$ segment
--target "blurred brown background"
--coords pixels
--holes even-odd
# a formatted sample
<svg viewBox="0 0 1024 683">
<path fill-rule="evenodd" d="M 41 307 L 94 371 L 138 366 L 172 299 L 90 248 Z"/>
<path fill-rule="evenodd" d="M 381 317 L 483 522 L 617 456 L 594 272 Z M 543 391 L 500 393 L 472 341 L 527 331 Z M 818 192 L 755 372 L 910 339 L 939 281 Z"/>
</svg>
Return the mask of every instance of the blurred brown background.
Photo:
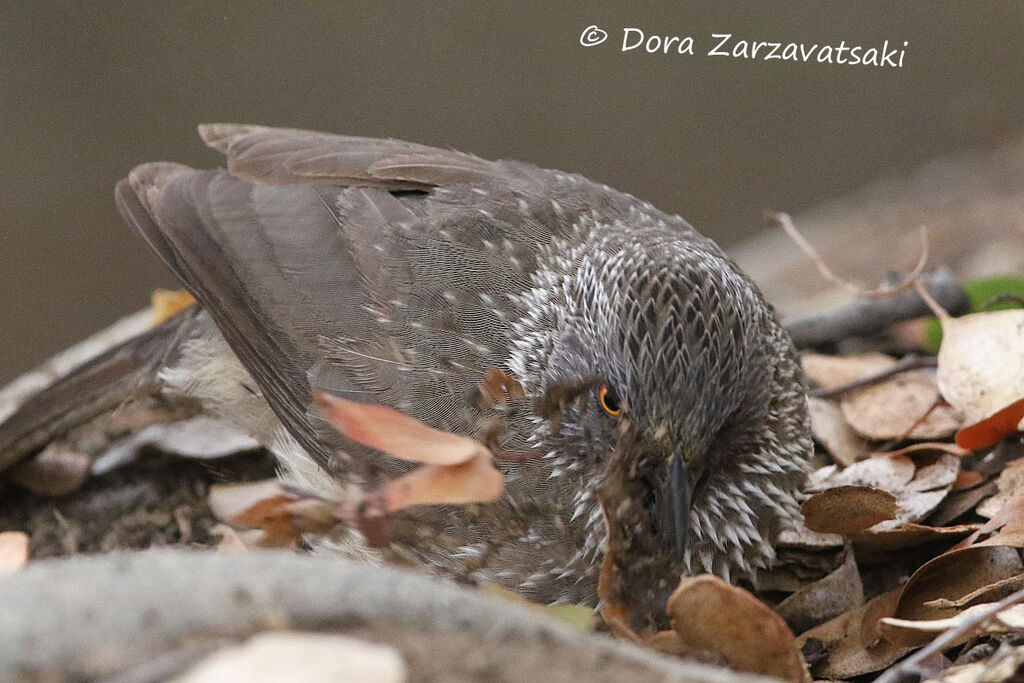
<svg viewBox="0 0 1024 683">
<path fill-rule="evenodd" d="M 122 224 L 110 199 L 114 183 L 136 163 L 160 158 L 205 166 L 220 162 L 197 139 L 193 127 L 200 121 L 239 121 L 400 138 L 579 172 L 645 198 L 729 244 L 760 229 L 760 212 L 766 205 L 796 211 L 848 192 L 879 176 L 906 174 L 926 159 L 999 143 L 1024 130 L 1024 2 L 933 2 L 898 3 L 747 2 L 591 3 L 235 2 L 125 2 L 83 3 L 3 2 L 0 15 L 0 383 L 147 302 L 151 288 L 173 284 L 143 242 Z M 749 61 L 707 57 L 713 32 L 756 40 L 862 44 L 910 41 L 903 69 Z M 623 26 L 697 38 L 697 55 L 682 57 L 619 51 Z M 592 23 L 610 32 L 607 43 L 581 48 L 579 34 Z"/>
</svg>

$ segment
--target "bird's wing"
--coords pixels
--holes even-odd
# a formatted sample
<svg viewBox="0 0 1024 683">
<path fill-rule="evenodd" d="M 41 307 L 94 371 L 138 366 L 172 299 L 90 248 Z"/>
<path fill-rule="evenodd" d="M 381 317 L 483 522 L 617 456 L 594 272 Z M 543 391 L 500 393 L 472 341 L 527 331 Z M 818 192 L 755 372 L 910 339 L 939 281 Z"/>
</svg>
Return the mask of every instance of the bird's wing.
<svg viewBox="0 0 1024 683">
<path fill-rule="evenodd" d="M 547 181 L 542 170 L 402 142 L 233 125 L 202 126 L 203 139 L 228 155 L 228 170 L 198 170 L 165 162 L 140 165 L 116 189 L 116 201 L 121 212 L 215 320 L 224 337 L 258 383 L 275 412 L 296 439 L 324 464 L 335 450 L 332 434 L 312 408 L 312 389 L 325 389 L 354 400 L 391 404 L 437 427 L 472 433 L 475 416 L 467 398 L 488 368 L 504 364 L 510 319 L 501 312 L 515 306 L 503 296 L 527 288 L 538 244 L 550 239 L 551 205 L 541 199 Z M 515 196 L 542 206 L 526 224 L 518 217 Z"/>
</svg>

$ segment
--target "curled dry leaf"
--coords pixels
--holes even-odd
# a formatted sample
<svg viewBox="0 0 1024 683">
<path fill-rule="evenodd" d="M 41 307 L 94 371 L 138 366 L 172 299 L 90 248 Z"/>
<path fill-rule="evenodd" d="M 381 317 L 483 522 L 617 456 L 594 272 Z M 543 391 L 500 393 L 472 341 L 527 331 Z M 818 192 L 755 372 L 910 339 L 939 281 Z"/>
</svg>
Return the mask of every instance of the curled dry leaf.
<svg viewBox="0 0 1024 683">
<path fill-rule="evenodd" d="M 985 603 L 968 608 L 951 617 L 927 620 L 912 620 L 896 618 L 882 618 L 880 628 L 885 638 L 894 644 L 912 647 L 924 645 L 940 634 L 951 629 L 962 628 L 964 624 L 991 609 L 994 603 Z M 981 634 L 999 634 L 1024 627 L 1024 605 L 1015 605 L 999 612 L 976 627 L 965 631 L 961 639 L 950 643 L 950 648 Z"/>
<path fill-rule="evenodd" d="M 943 397 L 965 415 L 966 421 L 973 424 L 982 421 L 1024 397 L 1024 329 L 1024 309 L 1013 309 L 970 314 L 959 318 L 939 317 L 943 330 L 943 339 L 938 355 L 937 381 Z"/>
<path fill-rule="evenodd" d="M 383 488 L 385 511 L 392 512 L 415 505 L 434 504 L 463 504 L 496 501 L 503 491 L 503 478 L 501 472 L 494 467 L 489 458 L 475 458 L 463 464 L 443 466 L 426 465 L 408 474 L 386 483 Z"/>
<path fill-rule="evenodd" d="M 996 481 L 997 493 L 981 502 L 976 509 L 977 514 L 987 518 L 992 518 L 1012 497 L 1024 495 L 1024 459 L 1018 459 L 1009 463 L 1004 467 Z"/>
<path fill-rule="evenodd" d="M 966 449 L 976 450 L 995 445 L 1007 437 L 1021 429 L 1021 424 L 1024 419 L 1024 397 L 980 421 L 963 427 L 957 431 L 955 438 L 957 445 Z"/>
<path fill-rule="evenodd" d="M 745 590 L 731 585 L 711 575 L 684 578 L 668 600 L 667 607 L 674 631 L 683 647 L 691 651 L 711 652 L 722 658 L 731 668 L 741 671 L 777 677 L 789 681 L 811 681 L 793 633 L 781 617 Z"/>
<path fill-rule="evenodd" d="M 832 467 L 822 468 L 811 474 L 808 490 L 825 492 L 840 486 L 858 486 L 880 489 L 889 493 L 897 499 L 897 509 L 893 516 L 884 519 L 894 521 L 883 524 L 878 530 L 895 527 L 898 523 L 915 523 L 921 521 L 942 502 L 956 481 L 960 468 L 959 457 L 945 454 L 930 462 L 922 460 L 918 466 L 906 456 L 897 454 L 887 454 L 860 461 L 840 472 Z"/>
<path fill-rule="evenodd" d="M 950 608 L 961 609 L 983 603 L 990 603 L 997 602 L 1024 587 L 1024 573 L 994 583 L 973 591 L 956 600 L 938 599 L 924 603 L 928 607 L 947 609 Z"/>
<path fill-rule="evenodd" d="M 801 505 L 801 509 L 808 529 L 823 533 L 850 534 L 865 530 L 882 521 L 895 518 L 897 506 L 896 498 L 890 493 L 882 489 L 865 486 L 848 485 L 833 487 L 813 495 Z"/>
<path fill-rule="evenodd" d="M 373 502 L 373 515 L 393 512 L 413 505 L 485 503 L 497 500 L 503 491 L 503 475 L 494 465 L 491 451 L 483 444 L 471 438 L 434 429 L 413 418 L 386 406 L 357 403 L 318 391 L 315 397 L 318 408 L 331 425 L 351 439 L 399 458 L 424 464 L 424 466 L 385 484 L 380 490 L 367 492 L 367 499 Z"/>
<path fill-rule="evenodd" d="M 341 433 L 355 441 L 401 459 L 434 465 L 459 465 L 482 455 L 490 456 L 489 451 L 480 443 L 470 438 L 434 429 L 413 418 L 387 406 L 354 402 L 322 392 L 317 392 L 315 396 L 316 405 L 325 419 Z"/>
<path fill-rule="evenodd" d="M 813 436 L 829 453 L 837 463 L 845 467 L 853 464 L 860 454 L 867 452 L 869 444 L 854 431 L 844 417 L 838 405 L 835 401 L 812 397 L 808 398 L 808 405 Z"/>
<path fill-rule="evenodd" d="M 952 550 L 931 560 L 917 570 L 903 588 L 892 616 L 897 619 L 912 621 L 927 621 L 957 616 L 958 609 L 934 607 L 938 600 L 954 601 L 970 593 L 1005 580 L 1024 572 L 1024 568 L 1017 550 L 1010 546 L 974 546 Z M 931 637 L 923 637 L 912 642 L 906 634 L 900 634 L 898 644 L 907 645 L 924 645 Z"/>
<path fill-rule="evenodd" d="M 29 536 L 22 531 L 5 531 L 0 533 L 0 575 L 13 572 L 24 566 L 29 558 Z"/>
<path fill-rule="evenodd" d="M 859 608 L 847 612 L 802 634 L 798 641 L 804 653 L 813 651 L 818 655 L 811 667 L 815 675 L 822 678 L 837 679 L 850 678 L 881 670 L 908 652 L 909 648 L 897 646 L 880 637 L 879 622 L 881 618 L 891 616 L 899 598 L 899 589 L 895 589 L 874 598 Z"/>
</svg>

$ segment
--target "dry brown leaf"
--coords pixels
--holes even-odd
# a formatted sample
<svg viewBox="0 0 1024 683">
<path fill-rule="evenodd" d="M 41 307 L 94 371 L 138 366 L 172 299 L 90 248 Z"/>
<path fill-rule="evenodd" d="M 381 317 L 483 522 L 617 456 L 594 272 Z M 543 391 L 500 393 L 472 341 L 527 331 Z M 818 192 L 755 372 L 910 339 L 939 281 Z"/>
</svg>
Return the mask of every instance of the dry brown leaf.
<svg viewBox="0 0 1024 683">
<path fill-rule="evenodd" d="M 259 544 L 266 547 L 293 547 L 305 533 L 327 533 L 339 523 L 334 506 L 324 501 L 299 497 L 291 494 L 283 494 L 259 501 L 230 520 L 231 522 L 242 526 L 261 529 L 264 535 Z"/>
<path fill-rule="evenodd" d="M 1024 397 L 1024 318 L 1024 309 L 1011 309 L 970 314 L 957 318 L 941 317 L 943 339 L 938 355 L 937 381 L 943 397 L 964 414 L 967 423 L 979 422 Z"/>
<path fill-rule="evenodd" d="M 802 504 L 801 511 L 805 519 L 805 524 L 809 530 L 825 533 L 835 533 L 847 535 L 867 529 L 882 521 L 895 518 L 897 506 L 896 498 L 890 493 L 882 489 L 865 486 L 848 485 L 834 487 L 813 495 Z"/>
<path fill-rule="evenodd" d="M 287 495 L 278 478 L 257 481 L 229 484 L 212 484 L 209 489 L 207 502 L 213 515 L 222 522 L 228 522 L 235 518 L 261 501 L 280 496 Z"/>
<path fill-rule="evenodd" d="M 781 617 L 745 590 L 731 585 L 712 575 L 683 578 L 667 602 L 673 628 L 683 646 L 691 650 L 709 652 L 721 657 L 731 668 L 741 671 L 777 677 L 790 681 L 811 681 L 793 633 Z"/>
<path fill-rule="evenodd" d="M 844 417 L 838 405 L 835 401 L 811 397 L 807 399 L 813 436 L 839 464 L 845 467 L 853 464 L 861 453 L 868 451 L 868 443 L 854 432 Z"/>
<path fill-rule="evenodd" d="M 488 449 L 478 441 L 467 437 L 434 429 L 413 418 L 387 406 L 354 402 L 322 392 L 317 392 L 315 396 L 316 404 L 321 413 L 335 429 L 353 440 L 398 458 L 430 465 L 459 465 L 479 457 L 491 458 Z"/>
<path fill-rule="evenodd" d="M 385 512 L 393 512 L 415 505 L 436 504 L 459 504 L 492 502 L 500 498 L 503 488 L 503 475 L 492 463 L 490 457 L 476 457 L 468 462 L 457 465 L 439 466 L 427 465 L 420 467 L 408 474 L 386 483 L 382 489 Z"/>
<path fill-rule="evenodd" d="M 809 475 L 807 487 L 809 491 L 819 491 L 838 486 L 853 485 L 877 488 L 896 494 L 915 477 L 916 466 L 910 458 L 900 455 L 885 455 L 860 461 L 844 469 L 840 470 L 833 466 L 828 466 L 820 468 Z"/>
<path fill-rule="evenodd" d="M 1019 495 L 1010 498 L 1003 506 L 979 531 L 979 532 L 966 541 L 978 545 L 1003 545 L 1024 548 L 1024 496 Z M 986 534 L 993 534 L 979 543 L 976 539 Z"/>
<path fill-rule="evenodd" d="M 878 627 L 880 619 L 892 615 L 898 601 L 900 589 L 894 589 L 871 600 L 861 607 L 845 613 L 802 634 L 798 640 L 803 650 L 823 650 L 823 655 L 811 667 L 815 675 L 822 678 L 837 679 L 851 678 L 880 670 L 890 665 L 907 652 L 909 648 L 898 647 L 880 637 Z"/>
<path fill-rule="evenodd" d="M 857 552 L 858 559 L 864 563 L 874 563 L 884 560 L 895 551 L 918 546 L 935 541 L 956 541 L 980 529 L 978 524 L 967 524 L 948 527 L 922 525 L 914 523 L 901 523 L 893 528 L 874 528 L 851 536 L 851 541 Z"/>
<path fill-rule="evenodd" d="M 945 631 L 960 627 L 967 621 L 992 608 L 994 603 L 984 603 L 966 609 L 950 617 L 927 620 L 912 620 L 897 618 L 882 618 L 881 623 L 881 630 L 885 638 L 894 644 L 912 647 L 918 647 L 926 644 Z M 950 643 L 950 648 L 981 634 L 993 634 L 1004 633 L 1024 626 L 1024 605 L 1016 605 L 1003 610 L 977 627 L 970 629 L 958 640 Z"/>
<path fill-rule="evenodd" d="M 1024 495 L 1024 459 L 1019 459 L 1010 462 L 1004 467 L 996 481 L 998 492 L 980 503 L 976 509 L 977 514 L 987 518 L 992 518 L 1012 497 Z"/>
<path fill-rule="evenodd" d="M 803 369 L 808 380 L 824 388 L 831 388 L 877 374 L 895 365 L 897 361 L 888 355 L 877 353 L 872 353 L 838 356 L 810 353 L 804 353 L 801 358 Z"/>
<path fill-rule="evenodd" d="M 931 560 L 917 570 L 903 588 L 896 608 L 892 617 L 912 621 L 927 621 L 956 616 L 957 609 L 933 607 L 937 600 L 954 601 L 972 592 L 1000 582 L 1024 572 L 1024 566 L 1016 549 L 1005 546 L 972 546 L 965 548 L 952 550 Z M 922 645 L 931 638 L 923 638 L 912 643 L 907 640 L 908 636 L 903 634 L 898 644 Z"/>
<path fill-rule="evenodd" d="M 26 564 L 29 558 L 29 549 L 30 543 L 28 535 L 20 531 L 5 531 L 0 533 L 0 575 L 11 573 L 18 570 Z"/>
<path fill-rule="evenodd" d="M 934 439 L 952 435 L 963 424 L 963 415 L 949 405 L 935 405 L 940 399 L 938 386 L 932 377 L 922 372 L 911 371 L 899 374 L 871 386 L 851 391 L 844 395 L 840 402 L 842 414 L 854 431 L 863 437 L 874 440 L 900 439 L 906 437 L 917 439 Z"/>
<path fill-rule="evenodd" d="M 805 503 L 825 507 L 814 515 L 831 513 L 831 517 L 814 518 L 812 524 L 825 524 L 811 529 L 831 532 L 843 524 L 858 551 L 876 553 L 925 542 L 946 533 L 917 525 L 943 501 L 956 481 L 961 461 L 956 455 L 944 454 L 930 461 L 921 459 L 919 466 L 902 454 L 886 454 L 860 461 L 841 471 L 831 467 L 821 468 L 810 476 L 809 491 L 820 491 Z M 874 508 L 861 507 L 869 504 L 869 500 L 840 499 L 837 494 L 821 495 L 842 486 L 866 487 L 883 490 L 896 499 L 896 509 L 892 515 L 883 518 L 882 498 L 874 493 Z M 879 518 L 870 529 L 858 525 L 873 517 Z M 870 534 L 882 534 L 878 539 L 869 538 Z M 849 491 L 840 495 L 853 496 L 855 492 Z M 947 535 L 962 535 L 958 530 Z"/>
<path fill-rule="evenodd" d="M 924 603 L 927 607 L 960 609 L 973 606 L 983 602 L 993 603 L 1003 599 L 1019 589 L 1024 588 L 1024 574 L 1020 574 L 983 587 L 967 594 L 956 600 L 938 599 Z"/>
<path fill-rule="evenodd" d="M 775 606 L 775 610 L 797 634 L 812 627 L 860 606 L 864 600 L 863 587 L 853 552 L 848 549 L 843 562 L 837 569 L 818 581 L 800 589 Z"/>
<path fill-rule="evenodd" d="M 431 428 L 418 420 L 386 406 L 357 403 L 318 391 L 314 398 L 321 413 L 341 433 L 356 441 L 396 457 L 425 464 L 411 472 L 384 484 L 382 488 L 367 492 L 366 500 L 372 507 L 371 516 L 378 516 L 416 505 L 484 503 L 496 501 L 503 491 L 503 474 L 494 466 L 492 452 L 483 444 L 471 438 Z M 512 394 L 516 393 L 515 387 L 503 386 Z"/>
</svg>

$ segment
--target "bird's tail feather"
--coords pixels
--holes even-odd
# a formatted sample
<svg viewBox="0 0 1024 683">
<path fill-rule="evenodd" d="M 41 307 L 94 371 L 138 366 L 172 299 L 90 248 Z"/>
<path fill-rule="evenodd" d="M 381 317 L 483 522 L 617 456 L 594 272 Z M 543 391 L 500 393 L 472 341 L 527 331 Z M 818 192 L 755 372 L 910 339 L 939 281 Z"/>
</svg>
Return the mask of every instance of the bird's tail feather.
<svg viewBox="0 0 1024 683">
<path fill-rule="evenodd" d="M 86 343 L 81 344 L 81 356 L 89 358 L 63 374 L 59 365 L 66 365 L 67 354 L 52 360 L 34 373 L 30 373 L 0 392 L 0 471 L 5 470 L 75 428 L 92 420 L 101 414 L 116 410 L 138 397 L 154 394 L 159 387 L 158 371 L 190 333 L 196 322 L 197 311 L 191 310 L 173 317 L 157 326 L 145 328 L 117 341 L 114 346 L 98 353 Z M 34 393 L 24 387 L 43 383 L 55 373 L 58 377 Z M 121 325 L 132 321 L 126 319 Z"/>
</svg>

